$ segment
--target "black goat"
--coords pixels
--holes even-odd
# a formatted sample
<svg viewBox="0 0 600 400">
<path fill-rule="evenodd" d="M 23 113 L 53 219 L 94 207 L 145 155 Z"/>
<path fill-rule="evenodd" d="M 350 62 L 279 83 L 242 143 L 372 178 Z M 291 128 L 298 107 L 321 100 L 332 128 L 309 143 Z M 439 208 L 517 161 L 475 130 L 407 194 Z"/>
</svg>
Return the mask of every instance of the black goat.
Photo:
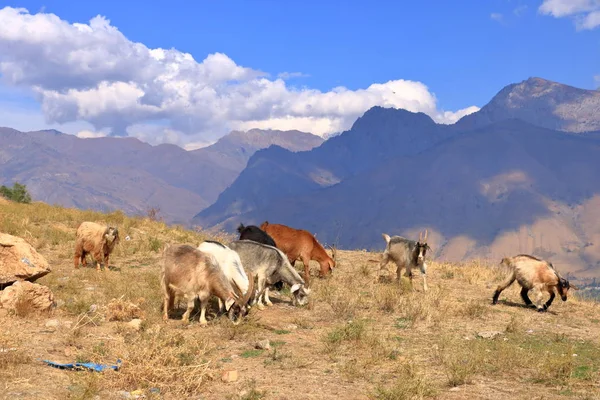
<svg viewBox="0 0 600 400">
<path fill-rule="evenodd" d="M 250 240 L 271 246 L 276 247 L 276 243 L 271 236 L 257 226 L 252 225 L 248 226 L 245 226 L 241 223 L 237 229 L 240 234 L 239 240 Z"/>
</svg>

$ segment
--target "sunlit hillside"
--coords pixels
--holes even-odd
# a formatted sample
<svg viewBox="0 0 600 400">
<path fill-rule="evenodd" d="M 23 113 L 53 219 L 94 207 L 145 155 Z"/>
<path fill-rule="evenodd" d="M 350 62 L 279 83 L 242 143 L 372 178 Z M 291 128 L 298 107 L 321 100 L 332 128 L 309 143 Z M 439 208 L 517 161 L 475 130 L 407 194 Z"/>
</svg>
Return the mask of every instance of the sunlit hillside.
<svg viewBox="0 0 600 400">
<path fill-rule="evenodd" d="M 566 303 L 557 298 L 546 314 L 523 307 L 517 284 L 504 291 L 497 306 L 490 305 L 493 292 L 504 273 L 494 266 L 474 261 L 461 264 L 429 263 L 428 292 L 423 292 L 420 277 L 416 274 L 412 290 L 406 280 L 399 285 L 386 279 L 394 275 L 391 263 L 377 280 L 379 254 L 360 251 L 341 251 L 338 267 L 329 279 L 314 278 L 310 304 L 301 308 L 292 307 L 286 291 L 272 294 L 273 306 L 261 311 L 254 308 L 243 322 L 235 326 L 225 318 L 215 318 L 216 300 L 208 314 L 209 327 L 201 328 L 196 316 L 188 326 L 175 319 L 163 322 L 161 315 L 162 296 L 159 283 L 160 253 L 166 243 L 185 243 L 196 245 L 207 237 L 202 233 L 169 226 L 149 218 L 130 218 L 121 213 L 104 214 L 54 207 L 41 203 L 27 205 L 0 201 L 0 231 L 26 239 L 48 260 L 53 271 L 36 282 L 52 289 L 58 306 L 50 314 L 12 313 L 0 308 L 0 397 L 8 399 L 124 399 L 128 398 L 167 399 L 592 399 L 600 399 L 600 303 L 578 298 L 578 292 L 570 292 Z M 121 240 L 111 259 L 111 270 L 98 272 L 93 268 L 75 270 L 72 263 L 76 227 L 84 220 L 116 224 L 121 232 Z M 120 371 L 92 372 L 53 369 L 40 360 L 61 362 L 90 361 L 109 364 L 122 359 Z M 227 383 L 221 378 L 226 371 L 237 371 L 238 379 Z M 127 320 L 137 316 L 143 321 L 137 328 Z M 264 340 L 270 341 L 267 349 L 255 348 Z M 226 242 L 233 238 L 223 236 L 214 238 Z"/>
</svg>

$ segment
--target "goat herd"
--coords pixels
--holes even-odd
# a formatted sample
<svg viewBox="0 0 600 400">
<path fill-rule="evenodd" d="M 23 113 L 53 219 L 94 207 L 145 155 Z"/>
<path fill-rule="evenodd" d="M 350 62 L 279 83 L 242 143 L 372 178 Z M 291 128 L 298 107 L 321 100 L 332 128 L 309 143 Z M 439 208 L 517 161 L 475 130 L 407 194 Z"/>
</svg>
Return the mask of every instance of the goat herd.
<svg viewBox="0 0 600 400">
<path fill-rule="evenodd" d="M 238 230 L 240 237 L 227 245 L 214 241 L 204 241 L 198 247 L 182 244 L 167 245 L 163 251 L 160 279 L 164 297 L 163 318 L 168 319 L 176 297 L 184 298 L 188 306 L 181 320 L 188 322 L 196 300 L 200 301 L 200 324 L 206 325 L 206 307 L 211 296 L 217 297 L 220 313 L 225 313 L 236 324 L 248 313 L 249 308 L 255 305 L 261 310 L 272 304 L 269 298 L 269 287 L 281 289 L 284 284 L 289 286 L 293 305 L 305 305 L 311 292 L 309 288 L 309 261 L 313 260 L 319 263 L 321 277 L 331 273 L 336 266 L 337 250 L 331 246 L 331 256 L 310 232 L 264 221 L 260 227 L 239 225 Z M 560 276 L 551 263 L 529 255 L 519 255 L 502 259 L 501 264 L 508 268 L 509 274 L 494 292 L 492 304 L 497 304 L 500 293 L 516 280 L 521 286 L 521 297 L 528 306 L 534 306 L 540 311 L 546 311 L 554 299 L 556 290 L 563 301 L 567 301 L 567 293 L 570 288 L 579 289 Z M 379 272 L 391 261 L 396 264 L 396 279 L 400 281 L 402 269 L 412 282 L 412 269 L 419 268 L 423 279 L 423 290 L 428 291 L 426 276 L 427 265 L 425 259 L 428 247 L 427 231 L 416 241 L 397 236 L 382 235 L 387 245 L 379 265 Z M 77 269 L 80 263 L 86 266 L 86 255 L 91 253 L 96 263 L 96 269 L 100 270 L 101 262 L 107 269 L 110 254 L 119 240 L 118 228 L 100 225 L 92 222 L 83 222 L 77 229 L 74 264 Z M 305 265 L 303 278 L 294 268 L 297 258 Z M 533 288 L 537 293 L 536 305 L 528 298 L 528 293 Z M 547 292 L 550 296 L 546 303 L 539 305 L 543 292 Z"/>
</svg>

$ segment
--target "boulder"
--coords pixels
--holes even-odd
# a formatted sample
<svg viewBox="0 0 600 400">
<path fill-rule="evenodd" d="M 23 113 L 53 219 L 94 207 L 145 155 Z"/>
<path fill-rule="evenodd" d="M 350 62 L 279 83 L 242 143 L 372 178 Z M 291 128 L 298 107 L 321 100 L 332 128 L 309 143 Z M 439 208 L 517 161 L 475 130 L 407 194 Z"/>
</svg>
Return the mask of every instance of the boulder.
<svg viewBox="0 0 600 400">
<path fill-rule="evenodd" d="M 38 253 L 34 248 L 21 238 L 6 234 L 0 232 L 0 287 L 8 285 L 21 280 L 33 281 L 51 272 L 51 270 L 45 258 Z"/>
<path fill-rule="evenodd" d="M 32 311 L 47 311 L 51 309 L 55 306 L 54 297 L 50 289 L 44 286 L 26 281 L 18 281 L 0 292 L 0 307 L 13 310 L 20 315 L 24 315 Z"/>
</svg>

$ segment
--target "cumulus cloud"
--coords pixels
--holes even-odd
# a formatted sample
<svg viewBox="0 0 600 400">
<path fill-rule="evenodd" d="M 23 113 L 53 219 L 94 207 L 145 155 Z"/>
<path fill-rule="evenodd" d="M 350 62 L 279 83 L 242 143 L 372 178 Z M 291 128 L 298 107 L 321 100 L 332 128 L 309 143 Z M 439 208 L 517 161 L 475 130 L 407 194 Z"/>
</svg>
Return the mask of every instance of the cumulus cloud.
<svg viewBox="0 0 600 400">
<path fill-rule="evenodd" d="M 88 24 L 68 22 L 53 14 L 40 13 L 32 14 L 25 9 L 6 7 L 0 10 L 0 73 L 4 82 L 15 87 L 28 88 L 34 92 L 48 123 L 63 124 L 82 120 L 94 126 L 88 132 L 108 132 L 112 135 L 134 136 L 150 143 L 201 144 L 212 141 L 233 129 L 267 128 L 278 129 L 297 129 L 323 135 L 348 129 L 357 117 L 373 106 L 402 108 L 415 112 L 424 112 L 440 123 L 452 123 L 462 116 L 477 110 L 475 106 L 454 112 L 438 110 L 435 97 L 423 83 L 399 79 L 371 85 L 365 89 L 350 90 L 341 86 L 325 92 L 313 89 L 287 87 L 285 80 L 302 76 L 298 73 L 283 72 L 275 80 L 259 70 L 238 65 L 223 53 L 211 54 L 199 62 L 190 54 L 173 49 L 152 49 L 128 39 L 103 16 L 95 16 Z"/>
<path fill-rule="evenodd" d="M 77 133 L 76 136 L 80 138 L 98 138 L 107 136 L 109 134 L 102 132 L 97 132 L 86 130 L 82 130 Z"/>
<path fill-rule="evenodd" d="M 556 18 L 570 17 L 574 19 L 576 26 L 578 30 L 590 30 L 600 26 L 600 0 L 544 0 L 537 11 L 545 15 L 551 15 Z"/>
</svg>

